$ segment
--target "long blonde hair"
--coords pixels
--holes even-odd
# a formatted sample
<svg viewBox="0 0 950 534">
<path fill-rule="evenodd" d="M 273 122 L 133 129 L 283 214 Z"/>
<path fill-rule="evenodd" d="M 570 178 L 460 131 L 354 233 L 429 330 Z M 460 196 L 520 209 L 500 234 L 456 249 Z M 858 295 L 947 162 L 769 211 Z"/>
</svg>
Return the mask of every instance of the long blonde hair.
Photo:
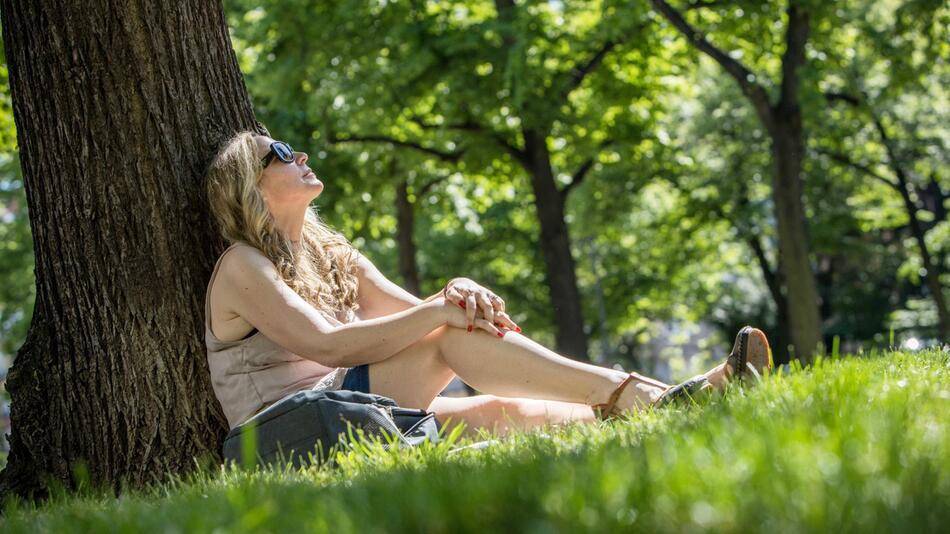
<svg viewBox="0 0 950 534">
<path fill-rule="evenodd" d="M 214 158 L 207 173 L 207 190 L 211 212 L 223 237 L 232 243 L 242 241 L 256 248 L 272 261 L 283 280 L 303 298 L 317 309 L 334 315 L 349 314 L 358 308 L 357 301 L 356 250 L 343 235 L 327 226 L 319 217 L 312 207 L 307 207 L 300 244 L 295 247 L 292 241 L 280 233 L 259 189 L 257 183 L 263 171 L 254 132 L 243 131 L 228 140 Z"/>
</svg>

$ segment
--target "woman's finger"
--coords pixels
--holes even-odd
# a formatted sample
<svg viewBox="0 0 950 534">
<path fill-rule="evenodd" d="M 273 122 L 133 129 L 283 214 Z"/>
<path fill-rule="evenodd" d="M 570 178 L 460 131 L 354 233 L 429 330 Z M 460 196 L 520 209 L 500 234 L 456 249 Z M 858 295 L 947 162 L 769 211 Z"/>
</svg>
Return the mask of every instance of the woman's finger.
<svg viewBox="0 0 950 534">
<path fill-rule="evenodd" d="M 501 297 L 496 295 L 492 295 L 490 299 L 493 307 L 495 311 L 503 312 L 506 310 L 506 306 L 505 302 Z"/>
<path fill-rule="evenodd" d="M 484 319 L 477 319 L 476 324 L 478 327 L 487 331 L 498 337 L 504 337 L 504 330 L 498 328 L 492 323 Z"/>
<path fill-rule="evenodd" d="M 464 296 L 454 287 L 450 287 L 445 293 L 448 300 L 456 304 L 461 308 L 465 308 L 464 304 L 465 300 Z"/>
<path fill-rule="evenodd" d="M 484 319 L 493 324 L 495 323 L 495 315 L 493 306 L 487 295 L 483 292 L 477 292 L 476 298 Z"/>
<path fill-rule="evenodd" d="M 505 327 L 516 332 L 520 333 L 521 329 L 510 317 L 506 312 L 496 312 L 495 315 L 496 320 L 496 324 L 500 324 Z"/>
<path fill-rule="evenodd" d="M 470 333 L 473 329 L 475 321 L 475 317 L 477 310 L 477 306 L 476 301 L 474 295 L 470 294 L 465 299 L 466 308 L 467 324 L 468 324 L 467 329 Z"/>
</svg>

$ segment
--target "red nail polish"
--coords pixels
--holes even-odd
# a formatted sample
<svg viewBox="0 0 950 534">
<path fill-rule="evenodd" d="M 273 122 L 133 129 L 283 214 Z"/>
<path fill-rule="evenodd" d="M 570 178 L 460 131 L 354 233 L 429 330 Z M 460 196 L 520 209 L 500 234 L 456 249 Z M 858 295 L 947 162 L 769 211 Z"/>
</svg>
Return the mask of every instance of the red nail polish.
<svg viewBox="0 0 950 534">
<path fill-rule="evenodd" d="M 499 332 L 497 333 L 498 337 L 502 337 L 504 336 L 503 332 Z"/>
<path fill-rule="evenodd" d="M 461 308 L 466 309 L 466 304 L 464 302 L 460 302 L 459 304 Z"/>
<path fill-rule="evenodd" d="M 523 330 L 519 327 L 516 327 L 515 330 L 517 333 L 521 333 L 522 331 Z"/>
<path fill-rule="evenodd" d="M 469 332 L 472 332 L 473 328 L 473 326 L 469 325 L 467 328 L 468 333 Z"/>
</svg>

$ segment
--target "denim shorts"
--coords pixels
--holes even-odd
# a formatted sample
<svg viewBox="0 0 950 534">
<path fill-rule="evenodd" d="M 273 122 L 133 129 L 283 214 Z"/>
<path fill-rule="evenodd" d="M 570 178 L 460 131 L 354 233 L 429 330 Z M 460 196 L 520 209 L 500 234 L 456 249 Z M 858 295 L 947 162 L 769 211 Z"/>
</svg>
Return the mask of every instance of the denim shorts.
<svg viewBox="0 0 950 534">
<path fill-rule="evenodd" d="M 370 394 L 369 373 L 368 363 L 347 369 L 341 388 L 343 390 L 357 391 Z"/>
</svg>

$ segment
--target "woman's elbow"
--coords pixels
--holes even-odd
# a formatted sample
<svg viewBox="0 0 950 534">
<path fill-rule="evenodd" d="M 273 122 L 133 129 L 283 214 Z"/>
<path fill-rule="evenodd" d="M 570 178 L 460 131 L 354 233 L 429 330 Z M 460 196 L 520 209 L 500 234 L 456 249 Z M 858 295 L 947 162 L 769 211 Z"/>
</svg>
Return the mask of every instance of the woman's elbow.
<svg viewBox="0 0 950 534">
<path fill-rule="evenodd" d="M 305 358 L 330 368 L 341 367 L 343 359 L 338 353 L 326 350 L 327 349 L 322 349 L 318 350 L 312 350 L 300 355 Z"/>
<path fill-rule="evenodd" d="M 314 361 L 328 367 L 342 367 L 341 363 L 343 359 L 343 352 L 333 342 L 332 336 L 327 333 L 322 333 L 315 338 L 307 343 L 306 350 L 302 351 L 299 355 L 309 360 Z"/>
</svg>

